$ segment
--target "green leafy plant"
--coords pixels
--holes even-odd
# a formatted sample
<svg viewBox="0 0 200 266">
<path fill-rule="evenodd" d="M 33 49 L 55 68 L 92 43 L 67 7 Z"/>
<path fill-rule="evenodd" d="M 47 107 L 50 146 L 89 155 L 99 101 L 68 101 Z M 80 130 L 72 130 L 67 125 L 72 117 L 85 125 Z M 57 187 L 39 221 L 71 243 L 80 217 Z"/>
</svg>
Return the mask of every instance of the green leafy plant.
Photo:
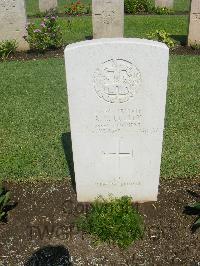
<svg viewBox="0 0 200 266">
<path fill-rule="evenodd" d="M 46 16 L 42 21 L 39 27 L 34 23 L 32 23 L 28 24 L 27 29 L 28 35 L 26 39 L 29 44 L 31 49 L 36 51 L 43 52 L 48 49 L 54 49 L 62 47 L 63 43 L 62 33 L 59 24 L 58 26 L 57 18 L 54 16 Z"/>
<path fill-rule="evenodd" d="M 16 53 L 15 52 L 17 48 L 17 44 L 16 40 L 4 40 L 6 41 L 1 41 L 0 44 L 0 58 L 3 59 L 3 60 L 8 58 L 10 54 Z"/>
<path fill-rule="evenodd" d="M 165 43 L 169 48 L 171 48 L 175 46 L 176 45 L 176 41 L 171 38 L 169 33 L 168 33 L 164 30 L 156 30 L 156 31 L 151 33 L 147 35 L 148 39 L 150 39 Z"/>
<path fill-rule="evenodd" d="M 77 16 L 85 14 L 87 14 L 91 13 L 91 9 L 90 5 L 85 5 L 80 1 L 75 1 L 77 2 L 72 2 L 68 5 L 65 6 L 65 14 L 73 16 Z"/>
<path fill-rule="evenodd" d="M 10 201 L 10 193 L 6 191 L 5 190 L 4 188 L 0 187 L 0 221 L 4 219 L 6 215 L 6 208 L 8 205 Z"/>
<path fill-rule="evenodd" d="M 124 5 L 125 13 L 129 14 L 144 13 L 152 13 L 153 8 L 154 8 L 151 1 L 149 0 L 125 0 Z"/>
<path fill-rule="evenodd" d="M 200 202 L 196 202 L 196 203 L 191 204 L 185 207 L 184 213 L 185 212 L 187 214 L 192 215 L 196 215 L 198 216 L 196 220 L 192 226 L 192 230 L 194 231 L 199 228 L 200 228 Z"/>
<path fill-rule="evenodd" d="M 200 201 L 192 204 L 188 204 L 190 205 L 185 206 L 184 211 L 184 213 L 189 215 L 193 215 L 197 216 L 197 218 L 191 227 L 192 231 L 195 232 L 199 227 L 200 229 Z"/>
<path fill-rule="evenodd" d="M 200 49 L 200 44 L 195 43 L 193 44 L 189 45 L 193 48 L 191 49 L 198 50 Z"/>
<path fill-rule="evenodd" d="M 155 7 L 154 9 L 154 13 L 160 15 L 167 15 L 174 14 L 174 11 L 170 9 L 169 9 L 166 7 Z"/>
<path fill-rule="evenodd" d="M 114 243 L 123 248 L 127 247 L 132 244 L 136 240 L 142 238 L 144 229 L 143 221 L 141 217 L 135 208 L 134 209 L 131 202 L 131 198 L 125 196 L 119 199 L 111 199 L 107 201 L 101 198 L 97 199 L 91 206 L 90 211 L 85 215 L 80 218 L 77 222 L 77 227 L 78 229 L 91 234 L 98 240 L 110 243 Z"/>
</svg>

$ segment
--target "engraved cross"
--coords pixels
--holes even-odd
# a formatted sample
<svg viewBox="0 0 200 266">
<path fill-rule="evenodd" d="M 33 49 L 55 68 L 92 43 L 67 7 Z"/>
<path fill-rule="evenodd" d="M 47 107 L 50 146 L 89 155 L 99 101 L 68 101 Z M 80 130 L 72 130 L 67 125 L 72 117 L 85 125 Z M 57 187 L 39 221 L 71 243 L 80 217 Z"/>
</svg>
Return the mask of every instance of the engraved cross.
<svg viewBox="0 0 200 266">
<path fill-rule="evenodd" d="M 108 157 L 112 156 L 116 156 L 116 158 L 118 158 L 120 162 L 120 160 L 121 158 L 126 157 L 132 157 L 133 159 L 133 150 L 132 150 L 129 152 L 122 151 L 121 145 L 121 141 L 119 141 L 118 144 L 117 151 L 115 152 L 107 152 L 109 153 L 104 152 L 104 154 Z"/>
<path fill-rule="evenodd" d="M 122 160 L 129 158 L 133 158 L 133 149 L 129 150 L 129 152 L 127 148 L 123 148 L 121 139 L 119 140 L 117 144 L 116 151 L 112 152 L 104 152 L 105 157 L 110 159 L 113 158 L 117 160 L 118 169 L 117 172 L 118 177 L 116 178 L 121 179 L 123 174 L 124 174 L 124 169 L 121 164 L 122 164 Z M 124 166 L 127 167 L 126 163 Z"/>
</svg>

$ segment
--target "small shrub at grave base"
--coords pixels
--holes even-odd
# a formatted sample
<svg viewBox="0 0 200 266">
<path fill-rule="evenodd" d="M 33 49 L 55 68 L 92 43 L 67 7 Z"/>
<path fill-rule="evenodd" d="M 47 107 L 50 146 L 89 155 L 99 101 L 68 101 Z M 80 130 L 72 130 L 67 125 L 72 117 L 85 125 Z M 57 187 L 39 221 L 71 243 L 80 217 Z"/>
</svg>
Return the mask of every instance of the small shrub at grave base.
<svg viewBox="0 0 200 266">
<path fill-rule="evenodd" d="M 68 5 L 67 5 L 63 8 L 65 8 L 65 13 L 66 15 L 75 16 L 86 14 L 90 14 L 91 12 L 91 6 L 89 5 L 85 5 L 80 1 L 75 1 L 77 2 L 72 2 Z"/>
<path fill-rule="evenodd" d="M 5 189 L 1 187 L 1 184 L 0 186 L 0 221 L 2 221 L 6 216 L 6 208 L 8 205 L 10 201 L 10 193 L 5 191 Z"/>
<path fill-rule="evenodd" d="M 16 40 L 4 40 L 6 41 L 1 41 L 0 44 L 0 58 L 4 60 L 8 58 L 10 54 L 11 54 L 15 53 L 18 45 L 17 44 Z"/>
<path fill-rule="evenodd" d="M 43 52 L 48 49 L 54 49 L 62 47 L 63 43 L 62 33 L 60 27 L 57 22 L 57 18 L 54 16 L 48 16 L 43 19 L 43 20 L 40 25 L 40 27 L 37 27 L 36 24 L 32 23 L 28 24 L 27 29 L 28 35 L 26 39 L 29 44 L 31 49 L 36 51 Z"/>
<path fill-rule="evenodd" d="M 163 30 L 156 30 L 156 31 L 151 33 L 147 35 L 148 39 L 150 39 L 165 43 L 169 48 L 173 48 L 176 44 L 176 41 L 171 38 L 170 35 L 170 34 Z"/>
<path fill-rule="evenodd" d="M 169 15 L 174 14 L 174 10 L 169 9 L 166 7 L 156 7 L 152 10 L 155 12 L 152 12 L 158 15 Z"/>
<path fill-rule="evenodd" d="M 129 246 L 136 240 L 142 238 L 144 230 L 144 226 L 143 221 L 141 217 L 137 211 L 133 206 L 131 202 L 131 198 L 125 196 L 119 199 L 111 199 L 107 201 L 101 198 L 97 199 L 91 206 L 90 210 L 87 214 L 80 217 L 77 221 L 77 228 L 94 236 L 97 240 L 110 243 L 111 244 L 117 244 L 120 248 L 125 248 Z"/>
<path fill-rule="evenodd" d="M 195 43 L 190 45 L 192 49 L 197 50 L 199 50 L 200 48 L 200 44 Z"/>
<path fill-rule="evenodd" d="M 150 0 L 125 0 L 124 5 L 125 13 L 130 14 L 147 13 L 152 13 L 152 12 L 154 8 Z"/>
</svg>

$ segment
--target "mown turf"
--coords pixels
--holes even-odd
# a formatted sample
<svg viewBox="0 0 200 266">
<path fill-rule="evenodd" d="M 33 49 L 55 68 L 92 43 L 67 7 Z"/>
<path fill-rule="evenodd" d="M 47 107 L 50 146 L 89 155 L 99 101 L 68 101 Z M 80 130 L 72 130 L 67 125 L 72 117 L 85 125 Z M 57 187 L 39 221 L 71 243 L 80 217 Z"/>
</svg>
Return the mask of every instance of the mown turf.
<svg viewBox="0 0 200 266">
<path fill-rule="evenodd" d="M 50 177 L 57 177 L 61 178 L 68 175 L 66 163 L 61 143 L 62 134 L 69 130 L 69 124 L 66 105 L 66 93 L 63 60 L 58 60 L 48 59 L 50 60 L 4 63 L 0 64 L 1 74 L 1 83 L 0 87 L 1 95 L 1 123 L 0 128 L 1 144 L 0 177 L 13 178 Z"/>
<path fill-rule="evenodd" d="M 69 168 L 65 156 L 61 139 L 63 134 L 70 131 L 69 126 L 64 68 L 64 63 L 63 59 L 49 59 L 23 62 L 5 62 L 0 64 L 0 76 L 1 80 L 0 87 L 1 97 L 0 108 L 1 112 L 0 137 L 1 144 L 0 155 L 0 178 L 21 180 L 47 178 L 56 179 L 61 179 L 69 175 Z M 198 150 L 199 138 L 198 136 L 200 127 L 199 118 L 199 84 L 200 76 L 199 71 L 200 57 L 184 56 L 173 56 L 170 60 L 170 66 L 169 87 L 167 101 L 167 106 L 166 125 L 161 173 L 162 177 L 190 177 L 198 175 L 200 171 L 198 162 L 200 161 Z M 66 151 L 70 156 L 70 150 Z"/>
<path fill-rule="evenodd" d="M 200 142 L 199 134 L 200 130 L 200 119 L 199 115 L 200 105 L 200 93 L 199 88 L 200 74 L 199 70 L 200 62 L 200 57 L 196 56 L 172 56 L 170 62 L 170 67 L 167 103 L 166 114 L 167 112 L 165 126 L 166 126 L 164 142 L 163 155 L 161 171 L 161 176 L 168 178 L 176 176 L 183 177 L 196 176 L 200 174 L 200 152 L 199 154 Z"/>
</svg>

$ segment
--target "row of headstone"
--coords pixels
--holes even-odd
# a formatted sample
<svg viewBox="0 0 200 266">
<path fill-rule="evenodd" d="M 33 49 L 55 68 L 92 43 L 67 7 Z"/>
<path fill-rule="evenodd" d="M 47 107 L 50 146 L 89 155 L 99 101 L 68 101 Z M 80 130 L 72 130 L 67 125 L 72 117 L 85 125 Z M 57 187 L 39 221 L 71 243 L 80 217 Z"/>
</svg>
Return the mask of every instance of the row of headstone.
<svg viewBox="0 0 200 266">
<path fill-rule="evenodd" d="M 94 38 L 121 37 L 123 37 L 124 25 L 124 0 L 93 0 L 93 13 L 92 17 L 93 21 L 93 34 Z M 24 38 L 26 34 L 26 25 L 27 21 L 24 0 L 0 0 L 0 41 L 4 40 L 15 39 L 18 44 L 18 50 L 28 50 L 28 45 Z M 200 0 L 192 0 L 191 7 L 190 20 L 188 42 L 189 45 L 194 44 L 200 44 Z M 57 5 L 57 0 L 40 0 L 40 9 L 44 11 L 48 9 L 54 9 Z M 169 3 L 172 0 L 156 0 L 164 3 L 164 1 Z"/>
<path fill-rule="evenodd" d="M 93 38 L 97 39 L 100 38 L 104 38 L 111 37 L 109 38 L 119 37 L 123 37 L 124 27 L 124 0 L 93 0 L 92 2 L 93 6 L 92 10 L 93 32 Z M 192 0 L 191 3 L 190 21 L 189 25 L 188 44 L 191 45 L 196 44 L 200 45 L 200 0 Z M 174 0 L 155 0 L 156 7 L 157 6 L 171 8 L 173 8 Z"/>
</svg>

